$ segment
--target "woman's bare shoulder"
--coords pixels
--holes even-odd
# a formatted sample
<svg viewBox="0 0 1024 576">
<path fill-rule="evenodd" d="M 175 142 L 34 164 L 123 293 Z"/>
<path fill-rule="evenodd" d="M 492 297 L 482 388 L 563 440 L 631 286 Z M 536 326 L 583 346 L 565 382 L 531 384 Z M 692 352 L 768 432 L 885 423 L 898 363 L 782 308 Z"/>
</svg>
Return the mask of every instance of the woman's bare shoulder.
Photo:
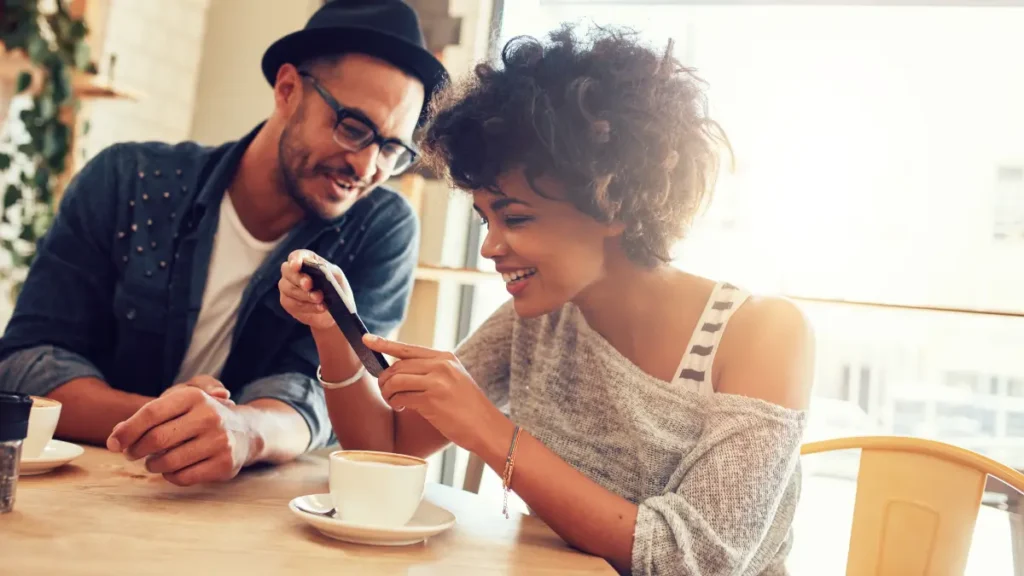
<svg viewBox="0 0 1024 576">
<path fill-rule="evenodd" d="M 738 308 L 729 321 L 716 356 L 717 373 L 716 391 L 754 397 L 793 409 L 805 409 L 809 403 L 814 373 L 815 339 L 811 324 L 803 310 L 791 300 L 777 296 L 752 295 Z"/>
</svg>

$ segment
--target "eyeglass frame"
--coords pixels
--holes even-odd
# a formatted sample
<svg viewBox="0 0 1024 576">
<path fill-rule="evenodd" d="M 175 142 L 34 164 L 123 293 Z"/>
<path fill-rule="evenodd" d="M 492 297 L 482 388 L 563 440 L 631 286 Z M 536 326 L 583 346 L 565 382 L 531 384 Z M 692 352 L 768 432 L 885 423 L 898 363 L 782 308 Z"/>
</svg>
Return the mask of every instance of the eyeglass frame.
<svg viewBox="0 0 1024 576">
<path fill-rule="evenodd" d="M 399 175 L 415 163 L 420 154 L 418 147 L 399 138 L 389 137 L 382 137 L 375 123 L 363 114 L 342 105 L 327 91 L 313 74 L 300 70 L 299 75 L 303 78 L 309 80 L 314 89 L 324 101 L 336 114 L 336 119 L 331 132 L 332 138 L 339 147 L 348 150 L 348 147 L 338 142 L 336 135 L 338 127 L 347 118 L 352 118 L 364 124 L 371 131 L 372 137 L 368 142 L 358 149 L 348 151 L 359 152 L 374 144 L 378 144 L 378 149 L 376 162 L 378 167 L 383 170 L 379 165 L 380 152 L 386 144 L 397 144 L 407 149 L 411 156 L 409 163 L 400 170 L 389 169 L 389 175 Z"/>
</svg>

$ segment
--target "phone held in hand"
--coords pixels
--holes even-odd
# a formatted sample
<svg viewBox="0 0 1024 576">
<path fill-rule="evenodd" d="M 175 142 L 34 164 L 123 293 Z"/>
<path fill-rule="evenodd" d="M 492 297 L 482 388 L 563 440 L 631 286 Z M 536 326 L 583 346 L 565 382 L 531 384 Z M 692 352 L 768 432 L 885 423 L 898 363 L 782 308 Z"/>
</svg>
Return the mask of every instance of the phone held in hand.
<svg viewBox="0 0 1024 576">
<path fill-rule="evenodd" d="M 341 331 L 369 373 L 376 377 L 390 365 L 383 355 L 368 348 L 363 342 L 362 337 L 369 332 L 365 325 L 354 310 L 354 305 L 348 302 L 344 291 L 335 278 L 327 263 L 304 258 L 300 271 L 312 279 L 313 289 L 323 293 L 323 303 Z"/>
</svg>

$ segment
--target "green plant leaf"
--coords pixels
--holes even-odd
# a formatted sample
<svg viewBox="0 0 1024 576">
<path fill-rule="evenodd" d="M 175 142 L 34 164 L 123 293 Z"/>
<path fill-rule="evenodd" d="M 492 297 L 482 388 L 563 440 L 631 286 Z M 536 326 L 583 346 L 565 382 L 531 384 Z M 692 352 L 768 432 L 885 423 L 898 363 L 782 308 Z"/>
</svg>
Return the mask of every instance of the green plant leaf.
<svg viewBox="0 0 1024 576">
<path fill-rule="evenodd" d="M 49 48 L 46 41 L 40 35 L 36 35 L 28 39 L 27 46 L 28 57 L 33 61 L 39 63 L 43 62 L 49 52 Z"/>
<path fill-rule="evenodd" d="M 24 281 L 17 281 L 12 284 L 10 292 L 11 294 L 11 301 L 16 303 L 21 292 L 23 287 Z"/>
<path fill-rule="evenodd" d="M 21 189 L 13 184 L 7 186 L 3 199 L 3 203 L 5 209 L 14 205 L 22 199 Z"/>
<path fill-rule="evenodd" d="M 67 127 L 62 125 L 50 126 L 50 129 L 45 133 L 43 141 L 43 155 L 47 162 L 52 165 L 65 156 L 68 149 L 69 140 L 67 136 Z"/>
<path fill-rule="evenodd" d="M 35 234 L 30 222 L 26 222 L 22 228 L 18 236 L 19 239 L 30 242 L 34 242 L 35 238 Z"/>
<path fill-rule="evenodd" d="M 7 187 L 1 187 L 5 208 L 0 217 L 10 223 L 7 212 L 16 218 L 20 215 L 21 221 L 16 240 L 0 239 L 0 250 L 10 253 L 16 276 L 35 259 L 34 245 L 52 224 L 53 214 L 52 200 L 57 183 L 56 176 L 65 172 L 74 128 L 68 117 L 63 117 L 63 111 L 77 111 L 80 104 L 73 91 L 72 75 L 75 70 L 96 71 L 87 42 L 88 28 L 83 20 L 71 16 L 64 0 L 56 0 L 57 11 L 43 14 L 39 10 L 40 0 L 6 0 L 0 9 L 0 38 L 8 50 L 23 48 L 33 63 L 46 72 L 40 91 L 33 98 L 33 105 L 19 114 L 30 141 L 14 144 L 15 151 L 0 154 L 0 169 L 10 172 Z M 22 91 L 31 86 L 33 76 L 21 73 L 16 80 L 18 90 Z M 10 279 L 12 273 L 8 271 L 0 274 Z M 83 131 L 87 132 L 89 126 L 83 122 Z M 13 290 L 20 291 L 20 282 Z"/>
<path fill-rule="evenodd" d="M 44 211 L 39 213 L 38 213 L 32 224 L 32 230 L 35 237 L 39 238 L 43 237 L 50 226 L 52 222 L 52 214 L 48 211 Z"/>
<path fill-rule="evenodd" d="M 9 252 L 11 256 L 14 267 L 19 268 L 27 265 L 27 259 L 16 250 L 12 248 Z"/>
<path fill-rule="evenodd" d="M 86 46 L 85 44 L 77 41 L 87 38 L 88 32 L 88 28 L 84 20 L 74 20 L 71 25 L 71 36 L 73 40 L 75 40 L 78 46 Z"/>
<path fill-rule="evenodd" d="M 76 68 L 85 70 L 90 63 L 90 48 L 85 42 L 77 44 L 74 50 L 74 64 Z"/>
<path fill-rule="evenodd" d="M 59 70 L 53 70 L 52 79 L 54 99 L 58 105 L 65 102 L 68 98 L 72 96 L 72 88 L 69 70 L 62 65 Z"/>
<path fill-rule="evenodd" d="M 44 94 L 37 98 L 35 105 L 38 115 L 38 119 L 43 122 L 48 121 L 54 118 L 57 112 L 57 106 L 53 98 Z"/>
<path fill-rule="evenodd" d="M 38 167 L 33 177 L 33 184 L 37 189 L 48 188 L 51 173 L 47 167 Z"/>
<path fill-rule="evenodd" d="M 31 85 L 33 77 L 30 72 L 23 71 L 18 75 L 16 83 L 16 93 L 19 93 L 25 90 Z"/>
<path fill-rule="evenodd" d="M 51 164 L 51 168 L 55 173 L 60 174 L 64 172 L 66 168 L 67 158 L 67 147 L 65 144 L 65 153 L 55 158 Z"/>
</svg>

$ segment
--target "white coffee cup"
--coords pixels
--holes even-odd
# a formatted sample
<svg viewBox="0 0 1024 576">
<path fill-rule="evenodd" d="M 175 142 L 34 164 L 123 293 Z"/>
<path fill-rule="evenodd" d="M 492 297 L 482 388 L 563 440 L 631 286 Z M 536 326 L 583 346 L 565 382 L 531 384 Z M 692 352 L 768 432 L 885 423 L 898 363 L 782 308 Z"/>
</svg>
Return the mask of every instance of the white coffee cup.
<svg viewBox="0 0 1024 576">
<path fill-rule="evenodd" d="M 22 458 L 36 458 L 41 456 L 46 446 L 53 438 L 61 411 L 61 403 L 53 399 L 35 396 L 30 396 L 33 402 L 29 419 L 27 434 L 22 446 Z"/>
<path fill-rule="evenodd" d="M 388 527 L 403 527 L 415 514 L 423 495 L 428 462 L 418 457 L 382 452 L 341 450 L 330 454 L 329 483 L 331 499 L 336 510 L 336 517 L 343 521 L 367 526 Z"/>
</svg>

